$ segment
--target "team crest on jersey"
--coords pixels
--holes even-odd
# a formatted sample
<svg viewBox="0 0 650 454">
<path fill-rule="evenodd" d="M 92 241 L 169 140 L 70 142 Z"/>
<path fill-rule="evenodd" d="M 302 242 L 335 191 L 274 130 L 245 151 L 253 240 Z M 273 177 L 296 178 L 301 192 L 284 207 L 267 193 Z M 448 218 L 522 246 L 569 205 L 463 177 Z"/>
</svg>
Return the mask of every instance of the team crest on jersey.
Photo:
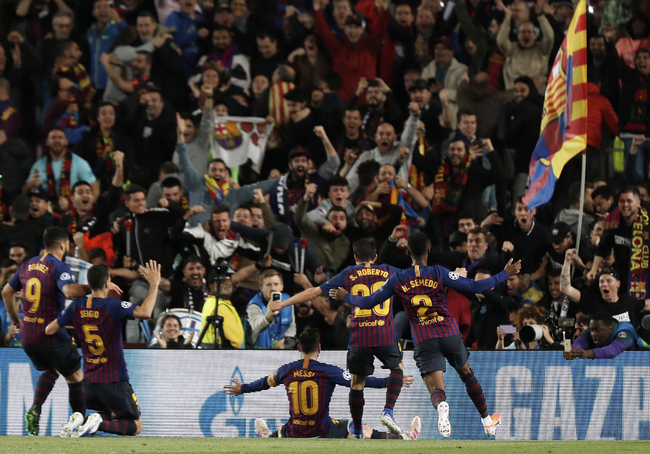
<svg viewBox="0 0 650 454">
<path fill-rule="evenodd" d="M 343 373 L 343 378 L 346 380 L 351 380 L 351 373 L 347 370 L 346 369 Z"/>
<path fill-rule="evenodd" d="M 233 150 L 241 146 L 243 138 L 242 133 L 235 122 L 228 122 L 224 123 L 217 123 L 214 130 L 215 134 L 214 138 L 221 148 L 228 150 Z"/>
<path fill-rule="evenodd" d="M 122 300 L 121 305 L 124 309 L 127 309 L 131 307 L 132 305 L 132 303 L 127 301 L 123 301 Z"/>
<path fill-rule="evenodd" d="M 71 275 L 69 273 L 65 272 L 61 274 L 60 279 L 61 280 L 69 280 L 71 279 Z"/>
<path fill-rule="evenodd" d="M 459 276 L 458 274 L 453 272 L 449 272 L 449 278 L 452 280 L 456 280 L 460 277 Z"/>
</svg>

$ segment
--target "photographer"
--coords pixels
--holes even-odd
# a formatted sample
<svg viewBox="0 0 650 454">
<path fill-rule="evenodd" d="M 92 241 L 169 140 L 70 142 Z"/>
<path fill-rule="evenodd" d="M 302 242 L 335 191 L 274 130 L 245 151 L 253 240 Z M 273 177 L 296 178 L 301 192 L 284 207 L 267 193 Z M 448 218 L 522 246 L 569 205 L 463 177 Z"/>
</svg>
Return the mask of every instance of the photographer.
<svg viewBox="0 0 650 454">
<path fill-rule="evenodd" d="M 515 323 L 517 330 L 512 336 L 512 341 L 509 346 L 504 346 L 505 342 L 505 335 L 500 327 L 497 328 L 497 342 L 495 348 L 497 350 L 529 350 L 550 349 L 555 343 L 548 326 L 544 324 L 539 324 L 545 317 L 545 313 L 543 309 L 532 305 L 527 305 L 518 311 L 515 319 Z M 520 336 L 521 329 L 529 326 L 538 326 L 541 330 L 543 334 L 541 339 L 528 342 L 524 342 Z"/>
<path fill-rule="evenodd" d="M 294 312 L 291 306 L 284 308 L 277 312 L 267 311 L 267 306 L 274 293 L 281 293 L 281 301 L 289 298 L 288 294 L 282 292 L 284 285 L 282 275 L 276 270 L 270 269 L 263 272 L 260 278 L 260 292 L 249 303 L 246 310 L 245 333 L 246 348 L 285 349 L 285 339 L 296 337 L 296 326 Z"/>
<path fill-rule="evenodd" d="M 240 318 L 235 307 L 232 304 L 230 300 L 233 292 L 233 279 L 229 276 L 224 277 L 218 292 L 219 296 L 217 314 L 214 314 L 217 302 L 216 287 L 216 277 L 220 272 L 223 276 L 223 271 L 213 271 L 210 277 L 210 289 L 212 293 L 205 301 L 203 306 L 201 326 L 204 327 L 209 316 L 215 315 L 222 317 L 220 335 L 217 341 L 222 348 L 229 349 L 229 348 L 238 349 L 243 348 L 244 344 L 244 329 Z M 201 342 L 200 348 L 210 348 L 214 346 L 215 340 L 215 330 L 213 325 L 207 329 L 204 337 Z"/>
</svg>

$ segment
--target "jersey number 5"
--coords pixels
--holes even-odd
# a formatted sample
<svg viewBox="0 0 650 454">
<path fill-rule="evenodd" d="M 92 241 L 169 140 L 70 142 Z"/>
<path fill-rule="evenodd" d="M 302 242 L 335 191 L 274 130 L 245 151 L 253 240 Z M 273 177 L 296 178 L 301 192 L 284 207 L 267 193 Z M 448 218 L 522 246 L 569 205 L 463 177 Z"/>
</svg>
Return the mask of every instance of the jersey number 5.
<svg viewBox="0 0 650 454">
<path fill-rule="evenodd" d="M 92 333 L 98 331 L 98 327 L 96 325 L 84 324 L 83 326 L 84 338 L 86 343 L 89 344 L 89 350 L 93 355 L 100 356 L 105 350 L 104 344 L 102 338 L 98 335 Z"/>
<path fill-rule="evenodd" d="M 308 380 L 301 382 L 292 382 L 289 386 L 289 391 L 292 397 L 292 411 L 294 414 L 313 415 L 318 411 L 319 403 L 318 384 L 312 380 Z"/>
<path fill-rule="evenodd" d="M 390 299 L 388 299 L 383 302 L 375 306 L 371 309 L 362 309 L 358 307 L 355 307 L 354 316 L 355 318 L 366 317 L 370 317 L 373 311 L 377 316 L 384 317 L 390 313 Z M 365 297 L 379 290 L 385 282 L 385 281 L 374 282 L 370 290 L 366 284 L 355 284 L 352 288 L 350 294 Z"/>
</svg>

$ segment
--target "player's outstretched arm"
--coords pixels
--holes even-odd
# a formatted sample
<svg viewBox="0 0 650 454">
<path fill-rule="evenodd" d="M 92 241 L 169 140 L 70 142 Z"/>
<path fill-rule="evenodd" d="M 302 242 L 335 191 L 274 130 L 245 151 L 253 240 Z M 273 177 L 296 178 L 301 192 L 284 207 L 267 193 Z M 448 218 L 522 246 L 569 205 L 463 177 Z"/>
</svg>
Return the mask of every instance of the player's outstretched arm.
<svg viewBox="0 0 650 454">
<path fill-rule="evenodd" d="M 271 388 L 277 386 L 277 382 L 275 380 L 275 374 L 261 378 L 247 384 L 240 382 L 235 379 L 231 379 L 232 385 L 224 385 L 224 393 L 231 395 L 239 395 L 239 394 L 255 392 L 266 390 Z"/>
<path fill-rule="evenodd" d="M 241 389 L 243 384 L 243 383 L 238 381 L 235 379 L 231 379 L 231 382 L 235 383 L 234 384 L 230 385 L 225 385 L 224 387 L 224 391 L 226 394 L 235 396 L 239 395 L 243 393 Z"/>
<path fill-rule="evenodd" d="M 521 268 L 521 261 L 515 263 L 510 259 L 504 270 L 496 275 L 489 278 L 476 281 L 474 280 L 465 278 L 454 273 L 443 267 L 439 267 L 439 276 L 443 282 L 444 286 L 460 291 L 474 293 L 481 293 L 492 288 L 502 282 L 506 281 L 508 277 L 517 274 Z"/>
<path fill-rule="evenodd" d="M 89 285 L 73 284 L 66 284 L 62 289 L 62 291 L 66 297 L 66 298 L 71 299 L 75 299 L 90 294 L 92 291 Z"/>
<path fill-rule="evenodd" d="M 150 319 L 156 302 L 157 294 L 161 278 L 161 265 L 152 259 L 146 265 L 146 275 L 143 271 L 142 276 L 149 284 L 149 289 L 146 297 L 141 306 L 136 307 L 133 313 L 134 318 Z"/>
<path fill-rule="evenodd" d="M 273 301 L 269 302 L 268 307 L 271 311 L 279 311 L 285 307 L 309 301 L 323 295 L 320 287 L 312 287 L 301 292 L 283 301 Z"/>
</svg>

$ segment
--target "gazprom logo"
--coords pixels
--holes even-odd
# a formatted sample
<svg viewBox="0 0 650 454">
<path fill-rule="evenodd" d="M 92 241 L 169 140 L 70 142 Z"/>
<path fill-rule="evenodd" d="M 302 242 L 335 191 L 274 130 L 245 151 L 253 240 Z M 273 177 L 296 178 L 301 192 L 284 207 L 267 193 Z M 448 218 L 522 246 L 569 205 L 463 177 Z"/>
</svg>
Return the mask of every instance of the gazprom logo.
<svg viewBox="0 0 650 454">
<path fill-rule="evenodd" d="M 238 415 L 243 405 L 244 395 L 245 394 L 241 394 L 237 396 L 229 396 L 231 409 L 235 416 Z M 237 366 L 233 372 L 231 378 L 240 382 L 243 382 L 243 376 L 239 367 Z"/>
<path fill-rule="evenodd" d="M 227 418 L 228 402 L 235 417 L 238 415 L 242 407 L 244 399 L 244 395 L 234 396 L 229 396 L 223 391 L 218 391 L 206 399 L 201 408 L 199 415 L 199 425 L 204 437 L 214 437 L 212 426 L 216 418 Z M 237 365 L 230 378 L 243 382 L 243 375 Z M 245 436 L 245 428 L 246 422 L 244 419 L 242 422 L 244 429 L 238 436 Z M 221 424 L 230 425 L 222 419 Z"/>
</svg>

